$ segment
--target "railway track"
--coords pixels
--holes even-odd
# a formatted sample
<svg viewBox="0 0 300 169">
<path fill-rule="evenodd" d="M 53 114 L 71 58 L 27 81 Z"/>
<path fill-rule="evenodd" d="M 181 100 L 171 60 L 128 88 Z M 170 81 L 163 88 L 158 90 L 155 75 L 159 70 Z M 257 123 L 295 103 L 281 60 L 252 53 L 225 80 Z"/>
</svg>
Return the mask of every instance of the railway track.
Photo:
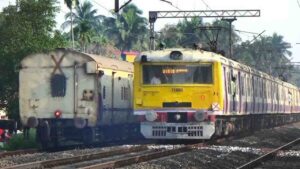
<svg viewBox="0 0 300 169">
<path fill-rule="evenodd" d="M 38 149 L 23 149 L 25 150 L 10 151 L 4 152 L 0 152 L 0 159 L 8 156 L 12 156 L 19 155 L 28 154 L 35 153 L 39 151 Z"/>
<path fill-rule="evenodd" d="M 273 150 L 253 160 L 241 166 L 237 167 L 237 169 L 250 169 L 259 166 L 261 163 L 271 159 L 275 157 L 279 151 L 289 149 L 289 148 L 294 146 L 298 144 L 300 144 L 300 138 L 298 138 L 288 143 Z"/>
<path fill-rule="evenodd" d="M 103 151 L 95 153 L 65 158 L 51 160 L 41 161 L 34 162 L 11 166 L 3 169 L 19 169 L 42 168 L 54 168 L 52 167 L 61 168 L 77 168 L 85 169 L 102 168 L 113 168 L 125 166 L 138 163 L 168 156 L 178 154 L 184 152 L 190 151 L 197 147 L 206 146 L 202 143 L 198 143 L 200 144 L 187 145 L 170 149 L 162 148 L 148 148 L 152 146 L 146 145 L 129 147 L 125 147 L 119 148 L 112 150 Z"/>
</svg>

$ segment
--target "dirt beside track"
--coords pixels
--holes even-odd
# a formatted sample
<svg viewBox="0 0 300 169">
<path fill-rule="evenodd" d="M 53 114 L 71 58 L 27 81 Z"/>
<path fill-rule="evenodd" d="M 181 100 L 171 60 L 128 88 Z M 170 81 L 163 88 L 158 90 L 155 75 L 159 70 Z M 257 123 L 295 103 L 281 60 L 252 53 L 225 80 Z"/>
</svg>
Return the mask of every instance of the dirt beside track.
<svg viewBox="0 0 300 169">
<path fill-rule="evenodd" d="M 270 129 L 265 129 L 254 133 L 250 136 L 239 139 L 224 142 L 218 145 L 213 145 L 206 148 L 196 149 L 190 152 L 180 154 L 155 160 L 125 167 L 123 168 L 146 169 L 161 169 L 188 168 L 193 169 L 197 168 L 202 169 L 230 169 L 235 168 L 248 162 L 265 153 L 266 150 L 276 148 L 285 144 L 299 137 L 300 137 L 300 123 L 296 123 Z M 264 163 L 256 169 L 262 168 L 271 169 L 282 168 L 295 169 L 300 168 L 300 145 L 297 145 L 289 150 Z"/>
</svg>

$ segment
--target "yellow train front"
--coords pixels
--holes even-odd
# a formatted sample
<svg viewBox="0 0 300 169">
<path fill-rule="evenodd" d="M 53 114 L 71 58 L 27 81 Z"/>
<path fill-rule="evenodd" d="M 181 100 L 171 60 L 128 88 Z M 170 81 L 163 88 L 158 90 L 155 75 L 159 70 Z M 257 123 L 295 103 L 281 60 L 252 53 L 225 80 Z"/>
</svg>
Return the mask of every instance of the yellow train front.
<svg viewBox="0 0 300 169">
<path fill-rule="evenodd" d="M 134 114 L 138 116 L 141 122 L 141 132 L 145 138 L 152 139 L 210 139 L 215 132 L 215 123 L 216 115 L 222 113 L 223 105 L 223 94 L 221 70 L 221 65 L 211 52 L 198 51 L 185 49 L 171 49 L 167 50 L 143 52 L 135 61 L 134 66 L 135 71 L 134 76 Z"/>
</svg>

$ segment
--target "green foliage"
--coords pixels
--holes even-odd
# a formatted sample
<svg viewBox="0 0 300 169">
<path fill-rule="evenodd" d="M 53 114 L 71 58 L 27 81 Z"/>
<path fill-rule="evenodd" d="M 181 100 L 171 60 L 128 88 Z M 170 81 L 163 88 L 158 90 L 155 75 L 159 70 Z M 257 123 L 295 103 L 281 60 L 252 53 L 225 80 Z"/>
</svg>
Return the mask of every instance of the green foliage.
<svg viewBox="0 0 300 169">
<path fill-rule="evenodd" d="M 75 12 L 70 12 L 65 15 L 66 21 L 60 26 L 64 29 L 72 25 L 72 22 L 71 17 L 73 17 L 73 26 L 74 33 L 75 39 L 79 42 L 81 50 L 85 52 L 87 46 L 91 41 L 93 33 L 99 31 L 100 27 L 101 29 L 100 23 L 104 16 L 100 15 L 96 15 L 97 11 L 98 10 L 94 9 L 91 3 L 87 1 L 86 1 L 82 4 L 77 6 L 76 5 Z"/>
<path fill-rule="evenodd" d="M 58 9 L 55 5 L 56 0 L 20 0 L 18 7 L 14 6 L 10 6 L 4 9 L 2 14 L 2 19 L 0 29 L 0 74 L 1 72 L 0 81 L 0 100 L 7 103 L 6 108 L 9 117 L 15 119 L 19 119 L 18 93 L 18 73 L 16 69 L 24 57 L 30 54 L 59 47 L 64 47 L 65 41 L 59 32 L 52 29 L 55 27 L 55 14 Z"/>
<path fill-rule="evenodd" d="M 257 69 L 277 77 L 289 78 L 290 74 L 289 71 L 293 68 L 289 66 L 290 64 L 290 60 L 291 52 L 287 49 L 291 48 L 291 45 L 283 40 L 283 36 L 282 36 L 275 33 L 271 36 L 264 36 L 256 40 L 252 44 L 248 41 L 242 43 L 236 48 L 235 52 L 235 56 L 238 60 L 247 64 Z"/>
<path fill-rule="evenodd" d="M 69 9 L 71 9 L 75 6 L 78 6 L 79 4 L 79 0 L 64 0 L 65 3 Z"/>
<path fill-rule="evenodd" d="M 11 151 L 22 149 L 38 148 L 38 143 L 36 141 L 36 131 L 33 129 L 31 129 L 29 133 L 29 137 L 28 139 L 24 139 L 23 134 L 17 134 L 12 136 L 7 143 L 4 144 L 3 148 L 0 149 Z"/>
<path fill-rule="evenodd" d="M 168 25 L 163 28 L 158 36 L 160 41 L 165 42 L 167 47 L 191 47 L 195 44 L 202 44 L 203 48 L 210 49 L 212 42 L 217 44 L 217 49 L 225 51 L 228 53 L 229 49 L 229 24 L 228 22 L 216 20 L 212 24 L 208 23 L 203 23 L 202 18 L 195 17 L 191 19 L 184 19 L 175 25 Z M 235 44 L 241 40 L 234 31 L 232 31 L 232 39 Z M 211 29 L 213 27 L 222 27 L 219 31 Z M 216 37 L 218 33 L 218 38 Z"/>
<path fill-rule="evenodd" d="M 130 50 L 134 48 L 132 47 L 143 49 L 147 46 L 145 45 L 146 41 L 145 38 L 147 38 L 146 33 L 147 35 L 147 22 L 146 18 L 142 17 L 142 11 L 132 4 L 125 6 L 120 15 L 116 15 L 115 18 L 109 17 L 105 18 L 103 23 L 106 28 L 103 32 L 107 35 L 106 36 L 113 40 L 113 41 L 117 48 L 121 50 Z M 137 44 L 141 44 L 138 47 Z"/>
</svg>

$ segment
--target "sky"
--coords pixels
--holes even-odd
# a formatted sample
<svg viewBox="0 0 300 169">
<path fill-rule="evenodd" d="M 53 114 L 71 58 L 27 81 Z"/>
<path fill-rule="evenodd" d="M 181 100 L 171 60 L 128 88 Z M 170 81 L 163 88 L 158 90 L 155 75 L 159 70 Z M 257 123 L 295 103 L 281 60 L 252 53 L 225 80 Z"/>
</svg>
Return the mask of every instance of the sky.
<svg viewBox="0 0 300 169">
<path fill-rule="evenodd" d="M 148 12 L 155 10 L 208 10 L 210 9 L 215 10 L 234 10 L 257 9 L 261 10 L 261 16 L 252 18 L 238 18 L 233 24 L 236 29 L 251 32 L 260 33 L 264 31 L 263 35 L 271 35 L 276 33 L 284 36 L 284 41 L 289 42 L 293 48 L 289 50 L 293 53 L 292 58 L 292 62 L 300 62 L 300 44 L 295 44 L 300 42 L 300 0 L 290 0 L 169 0 L 173 5 L 157 0 L 131 0 L 135 5 L 143 11 L 143 16 L 148 18 Z M 114 8 L 114 0 L 89 0 L 97 10 L 99 14 L 111 16 L 109 11 Z M 69 10 L 63 2 L 63 0 L 57 0 L 61 10 L 56 17 L 57 27 L 59 30 L 61 25 L 64 21 L 64 16 Z M 155 31 L 159 31 L 165 24 L 174 24 L 178 22 L 178 19 L 158 19 L 155 24 Z M 0 11 L 10 3 L 14 4 L 15 0 L 0 0 Z M 253 34 L 239 33 L 243 40 L 249 40 L 253 39 Z M 204 22 L 209 22 L 212 20 L 204 18 Z M 120 0 L 120 4 L 122 4 L 128 0 Z M 81 0 L 82 3 L 85 0 Z"/>
</svg>

